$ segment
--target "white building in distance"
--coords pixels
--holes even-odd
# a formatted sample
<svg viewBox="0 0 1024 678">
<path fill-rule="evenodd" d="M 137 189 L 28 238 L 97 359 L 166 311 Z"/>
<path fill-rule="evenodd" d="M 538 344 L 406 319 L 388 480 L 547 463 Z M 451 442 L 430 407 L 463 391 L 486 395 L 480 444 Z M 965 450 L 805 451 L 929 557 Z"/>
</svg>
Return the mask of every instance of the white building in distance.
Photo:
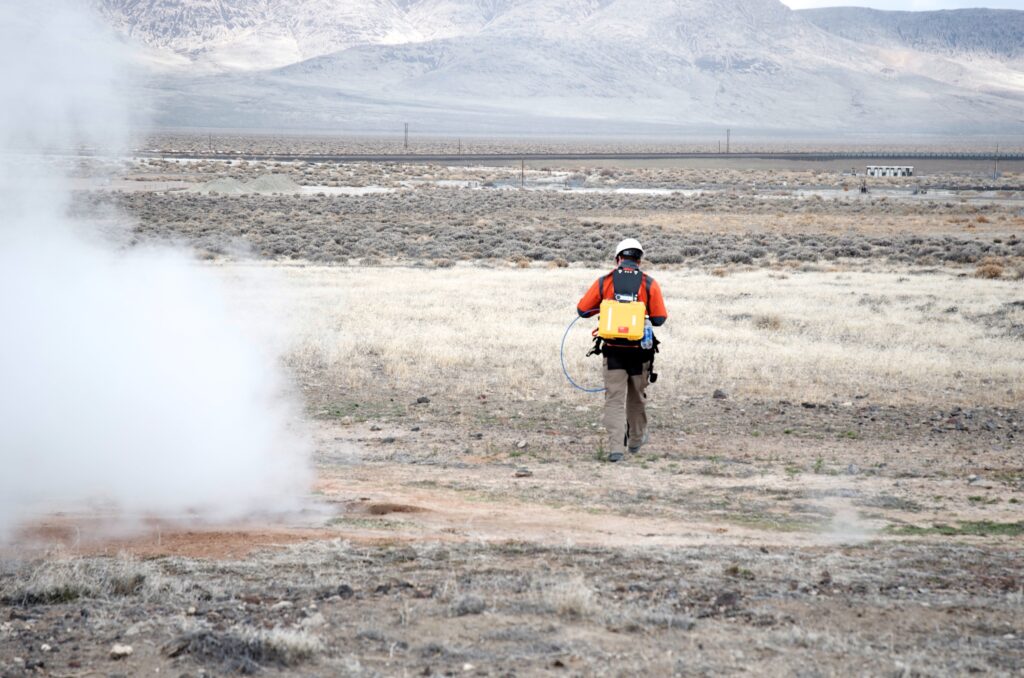
<svg viewBox="0 0 1024 678">
<path fill-rule="evenodd" d="M 907 177 L 914 175 L 914 166 L 867 166 L 867 176 L 874 177 Z"/>
</svg>

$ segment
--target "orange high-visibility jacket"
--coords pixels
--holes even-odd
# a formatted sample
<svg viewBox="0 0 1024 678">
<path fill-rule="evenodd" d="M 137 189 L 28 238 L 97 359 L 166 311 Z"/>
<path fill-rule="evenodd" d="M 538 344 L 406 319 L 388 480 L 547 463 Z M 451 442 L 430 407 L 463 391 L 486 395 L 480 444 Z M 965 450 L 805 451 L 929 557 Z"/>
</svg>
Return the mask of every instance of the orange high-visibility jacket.
<svg viewBox="0 0 1024 678">
<path fill-rule="evenodd" d="M 661 290 L 659 283 L 644 272 L 638 296 L 638 300 L 645 303 L 652 326 L 658 327 L 664 324 L 668 316 Z M 578 303 L 577 308 L 579 315 L 585 318 L 599 314 L 601 300 L 614 298 L 613 272 L 596 280 Z M 648 281 L 650 281 L 650 300 L 647 296 Z M 602 279 L 604 282 L 603 289 L 598 289 Z"/>
</svg>

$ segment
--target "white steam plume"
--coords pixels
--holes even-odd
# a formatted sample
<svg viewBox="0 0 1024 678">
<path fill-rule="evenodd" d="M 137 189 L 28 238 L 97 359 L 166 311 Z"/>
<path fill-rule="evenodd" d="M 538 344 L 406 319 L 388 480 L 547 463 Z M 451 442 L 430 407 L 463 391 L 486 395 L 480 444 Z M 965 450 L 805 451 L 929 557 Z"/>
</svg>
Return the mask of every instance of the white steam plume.
<svg viewBox="0 0 1024 678">
<path fill-rule="evenodd" d="M 287 385 L 273 344 L 261 330 L 269 323 L 249 323 L 228 304 L 223 282 L 184 253 L 164 248 L 118 251 L 66 216 L 69 194 L 43 152 L 81 147 L 114 148 L 125 142 L 131 117 L 123 91 L 124 75 L 117 42 L 74 0 L 8 0 L 0 5 L 0 167 L 0 538 L 8 538 L 19 523 L 44 511 L 102 505 L 130 519 L 198 517 L 212 520 L 240 518 L 252 512 L 294 509 L 310 486 L 309 441 L 295 429 L 298 411 L 284 396 Z"/>
</svg>

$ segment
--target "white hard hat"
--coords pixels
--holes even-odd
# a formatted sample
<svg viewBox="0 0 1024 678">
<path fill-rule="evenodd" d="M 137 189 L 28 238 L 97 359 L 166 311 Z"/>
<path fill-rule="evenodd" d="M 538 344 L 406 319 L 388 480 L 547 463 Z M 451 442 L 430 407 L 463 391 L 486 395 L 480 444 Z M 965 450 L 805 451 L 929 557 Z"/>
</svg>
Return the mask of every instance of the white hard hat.
<svg viewBox="0 0 1024 678">
<path fill-rule="evenodd" d="M 618 257 L 623 251 L 630 250 L 638 250 L 642 255 L 644 250 L 641 244 L 638 240 L 632 238 L 628 238 L 621 241 L 617 246 L 615 252 L 615 256 Z"/>
</svg>

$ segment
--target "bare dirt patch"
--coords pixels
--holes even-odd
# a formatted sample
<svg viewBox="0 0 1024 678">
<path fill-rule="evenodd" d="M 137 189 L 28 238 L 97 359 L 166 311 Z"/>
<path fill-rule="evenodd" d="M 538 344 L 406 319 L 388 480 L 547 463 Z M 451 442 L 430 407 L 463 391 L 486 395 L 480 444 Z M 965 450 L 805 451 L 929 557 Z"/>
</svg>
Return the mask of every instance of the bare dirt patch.
<svg viewBox="0 0 1024 678">
<path fill-rule="evenodd" d="M 362 508 L 362 511 L 369 515 L 373 515 L 378 516 L 399 513 L 399 514 L 414 513 L 421 513 L 427 509 L 411 505 L 392 503 L 371 503 Z"/>
<path fill-rule="evenodd" d="M 89 514 L 65 514 L 59 518 L 53 517 L 28 525 L 21 530 L 16 543 L 22 553 L 45 553 L 55 550 L 73 556 L 115 556 L 124 552 L 143 558 L 178 556 L 195 558 L 224 559 L 245 558 L 257 550 L 283 547 L 303 541 L 327 538 L 334 534 L 317 527 L 290 527 L 263 522 L 233 526 L 218 525 L 212 526 L 170 524 L 127 527 L 120 524 L 110 523 Z M 11 557 L 17 552 L 6 546 L 3 552 L 6 557 Z"/>
</svg>

